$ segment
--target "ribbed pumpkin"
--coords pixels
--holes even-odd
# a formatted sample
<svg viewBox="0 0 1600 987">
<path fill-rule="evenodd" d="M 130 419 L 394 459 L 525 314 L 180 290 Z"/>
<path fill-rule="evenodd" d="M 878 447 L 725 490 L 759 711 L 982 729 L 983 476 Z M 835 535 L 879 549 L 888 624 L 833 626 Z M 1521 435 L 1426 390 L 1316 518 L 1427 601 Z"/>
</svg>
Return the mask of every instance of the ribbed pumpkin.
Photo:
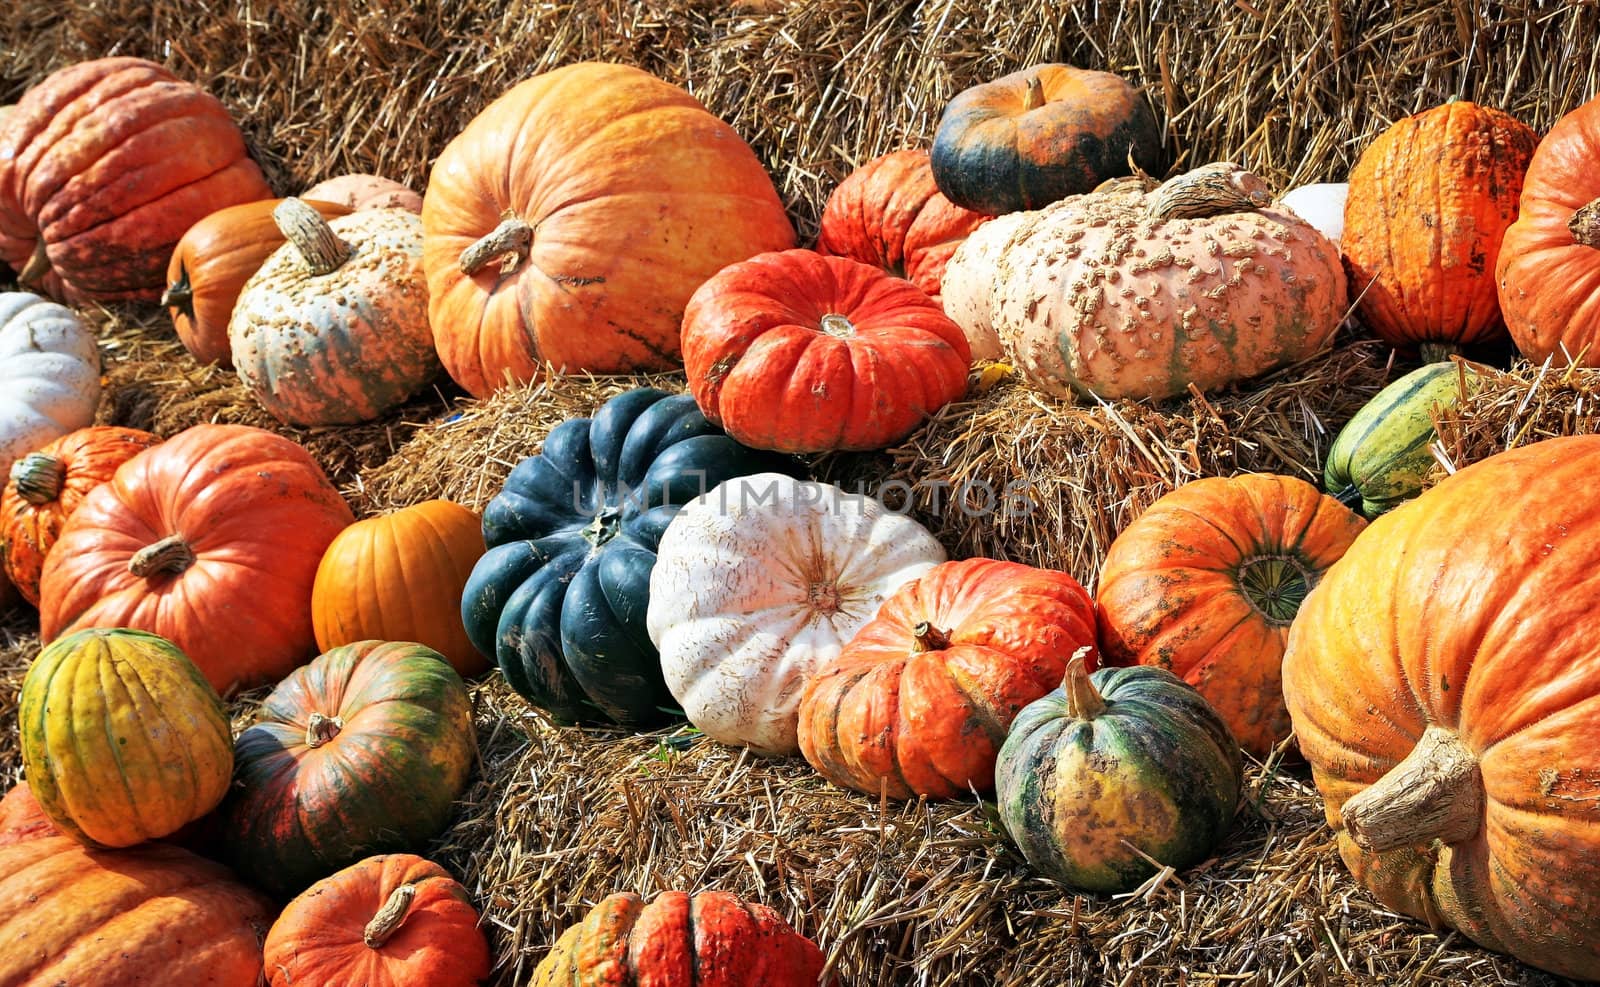
<svg viewBox="0 0 1600 987">
<path fill-rule="evenodd" d="M 295 895 L 313 882 L 374 853 L 417 849 L 444 828 L 452 803 L 465 788 L 476 756 L 470 704 L 464 683 L 441 654 L 415 643 L 366 641 L 333 649 L 287 676 L 262 703 L 254 722 L 235 742 L 236 781 L 221 811 L 231 857 L 243 875 L 274 894 Z"/>
<path fill-rule="evenodd" d="M 0 292 L 0 466 L 8 477 L 11 463 L 17 458 L 93 421 L 101 393 L 99 352 L 95 336 L 72 310 L 28 292 Z"/>
<path fill-rule="evenodd" d="M 1385 905 L 1557 974 L 1582 980 L 1600 979 L 1600 756 L 1600 613 L 1593 601 L 1600 564 L 1600 520 L 1594 482 L 1600 436 L 1539 441 L 1472 464 L 1374 522 L 1307 599 L 1290 632 L 1283 685 L 1297 735 L 1348 868 Z"/>
<path fill-rule="evenodd" d="M 1395 122 L 1368 145 L 1350 174 L 1341 247 L 1362 321 L 1386 342 L 1398 347 L 1422 349 L 1425 360 L 1435 360 L 1458 348 L 1504 336 L 1495 273 L 1504 233 L 1517 217 L 1522 181 L 1539 138 L 1530 128 L 1503 112 L 1459 99 Z"/>
<path fill-rule="evenodd" d="M 1112 665 L 1145 664 L 1168 669 L 1192 685 L 1215 707 L 1245 751 L 1263 759 L 1290 731 L 1282 693 L 1281 666 L 1286 638 L 1304 597 L 1364 528 L 1364 520 L 1302 479 L 1270 475 L 1243 475 L 1231 478 L 1210 477 L 1192 481 L 1161 498 L 1120 533 L 1107 552 L 1098 583 L 1101 659 Z"/>
<path fill-rule="evenodd" d="M 381 176 L 361 173 L 352 173 L 333 177 L 317 183 L 300 194 L 301 199 L 324 201 L 339 205 L 350 211 L 390 208 L 397 208 L 420 215 L 422 207 L 422 197 L 406 185 Z"/>
<path fill-rule="evenodd" d="M 492 102 L 439 155 L 431 172 L 423 207 L 430 316 L 443 366 L 460 385 L 479 398 L 511 381 L 533 380 L 548 364 L 560 371 L 624 372 L 671 369 L 679 363 L 679 335 L 684 305 L 698 285 L 727 265 L 763 252 L 794 247 L 795 234 L 769 176 L 747 144 L 688 93 L 631 66 L 579 62 L 533 76 Z"/>
<path fill-rule="evenodd" d="M 90 493 L 64 526 L 41 575 L 40 628 L 45 641 L 84 627 L 131 627 L 150 631 L 170 640 L 195 662 L 219 694 L 277 679 L 316 654 L 310 605 L 314 576 L 328 543 L 354 519 L 349 508 L 308 452 L 289 439 L 250 426 L 202 424 L 190 428 L 125 462 L 108 481 Z"/>
<path fill-rule="evenodd" d="M 26 92 L 0 130 L 0 258 L 19 272 L 19 281 L 62 301 L 156 300 L 161 293 L 167 264 L 176 243 L 191 225 L 216 209 L 273 195 L 256 164 L 247 157 L 243 137 L 219 100 L 153 62 L 128 56 L 83 61 L 60 69 Z"/>
<path fill-rule="evenodd" d="M 489 949 L 468 892 L 439 865 L 410 853 L 369 857 L 318 882 L 289 903 L 268 932 L 264 945 L 265 967 L 270 987 L 305 987 L 309 985 L 360 985 L 364 987 L 472 987 L 488 977 L 491 966 Z"/>
<path fill-rule="evenodd" d="M 233 363 L 241 379 L 270 413 L 287 424 L 312 426 L 370 421 L 414 395 L 437 376 L 439 368 L 427 316 L 427 287 L 423 277 L 421 221 L 415 214 L 395 209 L 359 211 L 327 222 L 302 200 L 287 199 L 273 211 L 287 243 L 271 255 L 241 288 L 228 329 Z"/>
<path fill-rule="evenodd" d="M 0 801 L 0 848 L 39 837 L 62 835 L 50 819 L 32 793 L 27 781 L 19 781 L 11 787 Z"/>
<path fill-rule="evenodd" d="M 167 270 L 167 286 L 160 303 L 169 310 L 177 335 L 198 363 L 233 367 L 227 328 L 242 286 L 285 241 L 272 214 L 282 199 L 267 199 L 223 208 L 204 217 L 185 232 L 173 252 Z M 324 218 L 331 219 L 349 213 L 349 208 L 324 201 L 307 201 Z"/>
<path fill-rule="evenodd" d="M 1067 659 L 1078 647 L 1094 647 L 1095 619 L 1092 599 L 1070 575 L 1003 561 L 971 559 L 941 564 L 899 589 L 847 643 L 835 661 L 810 678 L 800 705 L 798 740 L 804 758 L 835 784 L 893 798 L 956 798 L 972 789 L 985 793 L 993 785 L 995 757 L 1017 712 L 1060 683 Z"/>
<path fill-rule="evenodd" d="M 964 334 L 922 290 L 875 267 L 842 257 L 826 257 L 804 249 L 765 254 L 725 268 L 697 289 L 685 309 L 682 338 L 684 363 L 695 399 L 707 417 L 745 445 L 791 453 L 879 449 L 905 437 L 930 414 L 964 394 L 971 356 Z"/>
<path fill-rule="evenodd" d="M 1206 859 L 1230 830 L 1243 779 L 1241 753 L 1223 720 L 1195 690 L 1165 670 L 1151 667 L 1109 668 L 1089 674 L 1082 653 L 1069 660 L 1062 687 L 1020 711 L 999 755 L 996 773 L 996 800 L 1004 827 L 1032 866 L 1073 889 L 1109 894 L 1132 890 L 1163 865 L 1182 871 Z"/>
<path fill-rule="evenodd" d="M 9 479 L 0 498 L 0 555 L 4 561 L 5 573 L 25 599 L 36 606 L 39 602 L 39 582 L 44 560 L 54 545 L 65 522 L 92 490 L 110 478 L 122 463 L 161 440 L 150 432 L 114 426 L 91 426 L 70 433 L 13 462 Z"/>
<path fill-rule="evenodd" d="M 535 971 L 530 987 L 567 987 L 572 984 L 656 984 L 674 987 L 818 987 L 825 961 L 819 947 L 796 932 L 774 910 L 762 904 L 745 902 L 731 893 L 712 890 L 691 895 L 680 891 L 663 892 L 648 903 L 628 891 L 611 895 L 592 908 L 581 923 L 568 927 Z"/>
<path fill-rule="evenodd" d="M 1361 408 L 1341 430 L 1330 447 L 1324 469 L 1324 489 L 1352 509 L 1359 509 L 1371 519 L 1421 492 L 1425 478 L 1435 462 L 1429 446 L 1437 438 L 1432 414 L 1436 408 L 1450 410 L 1475 383 L 1475 375 L 1465 365 L 1450 361 L 1425 365 L 1392 382 Z"/>
<path fill-rule="evenodd" d="M 489 667 L 488 659 L 471 644 L 459 616 L 463 590 L 485 547 L 480 518 L 475 512 L 449 501 L 435 499 L 385 515 L 361 520 L 340 532 L 327 549 L 317 571 L 312 594 L 313 625 L 319 650 L 370 639 L 419 642 L 445 655 L 457 672 L 467 678 L 481 673 Z"/>
<path fill-rule="evenodd" d="M 123 629 L 85 629 L 52 642 L 32 661 L 21 691 L 18 716 L 22 758 L 29 785 L 47 816 L 65 833 L 91 846 L 124 847 L 169 835 L 212 810 L 227 792 L 233 766 L 232 732 L 220 698 L 189 659 L 171 643 L 150 633 Z"/>
<path fill-rule="evenodd" d="M 1146 172 L 1162 171 L 1161 133 L 1143 96 L 1117 75 L 1059 64 L 1040 64 L 976 86 L 957 95 L 946 108 L 937 127 L 931 153 L 932 172 L 940 190 L 955 204 L 989 215 L 1039 209 L 1066 196 L 1087 193 L 1108 179 L 1128 174 L 1130 159 Z"/>
</svg>

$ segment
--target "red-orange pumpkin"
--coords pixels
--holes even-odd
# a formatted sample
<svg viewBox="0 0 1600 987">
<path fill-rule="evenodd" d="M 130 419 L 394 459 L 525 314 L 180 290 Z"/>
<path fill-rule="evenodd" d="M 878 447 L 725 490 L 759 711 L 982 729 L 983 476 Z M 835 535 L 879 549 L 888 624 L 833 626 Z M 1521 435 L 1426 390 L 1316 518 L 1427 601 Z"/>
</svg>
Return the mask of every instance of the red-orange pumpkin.
<svg viewBox="0 0 1600 987">
<path fill-rule="evenodd" d="M 696 290 L 685 312 L 682 339 L 684 361 L 693 394 L 704 415 L 746 446 L 791 453 L 878 449 L 905 437 L 931 413 L 963 394 L 972 353 L 963 331 L 920 289 L 877 268 L 843 257 L 826 257 L 805 249 L 764 254 L 724 269 Z"/>
<path fill-rule="evenodd" d="M 878 796 L 954 798 L 971 789 L 992 789 L 996 757 L 1017 712 L 1059 686 L 1068 661 L 1079 648 L 1094 648 L 1095 616 L 1089 594 L 1068 574 L 1003 561 L 972 559 L 943 563 L 896 592 L 844 648 L 837 659 L 808 682 L 799 710 L 799 743 L 806 760 L 836 784 Z"/>
<path fill-rule="evenodd" d="M 18 781 L 0 800 L 0 847 L 40 837 L 63 835 L 46 814 L 26 781 Z"/>
<path fill-rule="evenodd" d="M 309 454 L 289 439 L 250 426 L 202 424 L 190 428 L 125 462 L 109 481 L 90 493 L 66 524 L 42 571 L 40 608 L 41 636 L 47 641 L 81 627 L 127 627 L 149 631 L 170 640 L 194 661 L 219 693 L 278 679 L 315 655 L 310 598 L 316 569 L 332 537 L 354 520 L 349 508 Z"/>
</svg>

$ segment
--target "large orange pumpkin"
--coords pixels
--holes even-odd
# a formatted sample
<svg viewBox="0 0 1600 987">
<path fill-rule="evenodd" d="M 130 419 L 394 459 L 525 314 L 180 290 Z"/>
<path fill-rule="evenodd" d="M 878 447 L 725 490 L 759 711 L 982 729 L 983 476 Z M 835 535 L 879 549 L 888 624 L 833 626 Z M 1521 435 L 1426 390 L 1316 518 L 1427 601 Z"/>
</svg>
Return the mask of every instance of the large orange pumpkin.
<svg viewBox="0 0 1600 987">
<path fill-rule="evenodd" d="M 1453 101 L 1395 122 L 1369 145 L 1350 174 L 1342 246 L 1353 298 L 1363 321 L 1382 339 L 1397 347 L 1426 348 L 1425 360 L 1455 349 L 1504 335 L 1495 279 L 1496 262 L 1506 230 L 1517 217 L 1519 192 L 1538 138 L 1532 130 L 1504 112 L 1465 101 Z"/>
<path fill-rule="evenodd" d="M 81 62 L 59 70 L 26 92 L 0 130 L 0 258 L 19 272 L 19 280 L 63 301 L 156 300 L 173 246 L 193 223 L 220 207 L 267 198 L 272 194 L 256 164 L 247 157 L 242 135 L 219 100 L 153 62 L 128 56 Z"/>
<path fill-rule="evenodd" d="M 224 697 L 236 688 L 276 680 L 315 655 L 310 596 L 316 569 L 327 546 L 354 516 L 310 454 L 289 439 L 247 425 L 196 425 L 125 462 L 110 480 L 92 492 L 65 525 L 43 568 L 40 606 L 41 636 L 47 641 L 82 627 L 127 627 L 150 631 L 176 643 Z"/>
<path fill-rule="evenodd" d="M 633 67 L 580 62 L 538 75 L 511 89 L 478 115 L 441 153 L 432 170 L 423 205 L 424 256 L 437 349 L 447 371 L 463 387 L 480 398 L 510 380 L 533 380 L 547 363 L 560 370 L 610 373 L 669 369 L 679 362 L 679 330 L 684 306 L 697 286 L 726 265 L 765 251 L 794 247 L 794 232 L 770 179 L 747 143 L 686 92 Z"/>
<path fill-rule="evenodd" d="M 1306 594 L 1366 526 L 1362 518 L 1303 479 L 1272 475 L 1243 475 L 1231 478 L 1210 477 L 1190 482 L 1161 498 L 1120 533 L 1107 552 L 1098 583 L 1101 659 L 1115 665 L 1145 664 L 1164 668 L 1190 683 L 1216 709 L 1244 750 L 1261 759 L 1289 734 L 1289 717 L 1282 698 L 1281 665 L 1289 628 Z"/>
<path fill-rule="evenodd" d="M 1372 523 L 1307 598 L 1289 634 L 1283 685 L 1295 732 L 1350 870 L 1386 905 L 1557 974 L 1584 980 L 1600 978 L 1600 702 L 1600 612 L 1593 604 L 1600 573 L 1600 501 L 1593 487 L 1600 435 L 1539 441 L 1469 466 Z"/>
<path fill-rule="evenodd" d="M 0 847 L 40 837 L 63 835 L 45 812 L 26 781 L 17 781 L 0 800 Z"/>
</svg>

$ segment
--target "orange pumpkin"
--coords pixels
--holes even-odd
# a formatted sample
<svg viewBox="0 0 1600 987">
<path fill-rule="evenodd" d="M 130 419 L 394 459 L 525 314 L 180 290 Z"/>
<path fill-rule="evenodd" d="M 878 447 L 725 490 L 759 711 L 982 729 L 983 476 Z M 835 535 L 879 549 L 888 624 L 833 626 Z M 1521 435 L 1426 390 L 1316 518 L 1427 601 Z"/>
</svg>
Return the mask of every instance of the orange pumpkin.
<svg viewBox="0 0 1600 987">
<path fill-rule="evenodd" d="M 558 370 L 606 373 L 669 369 L 678 364 L 682 310 L 696 287 L 726 265 L 765 251 L 794 247 L 794 232 L 770 179 L 749 146 L 689 94 L 632 66 L 580 62 L 537 75 L 508 91 L 480 114 L 439 154 L 423 201 L 424 257 L 437 350 L 447 371 L 462 387 L 480 398 L 507 382 L 534 380 L 547 362 Z"/>
<path fill-rule="evenodd" d="M 18 781 L 0 800 L 0 847 L 40 837 L 63 835 L 46 814 L 26 781 Z"/>
<path fill-rule="evenodd" d="M 406 185 L 377 175 L 353 173 L 330 178 L 316 184 L 301 193 L 300 198 L 334 203 L 351 212 L 369 209 L 397 208 L 420 215 L 423 198 Z"/>
<path fill-rule="evenodd" d="M 1491 340 L 1504 334 L 1495 278 L 1496 262 L 1506 230 L 1516 218 L 1523 177 L 1539 139 L 1531 129 L 1504 112 L 1465 101 L 1453 101 L 1395 122 L 1369 145 L 1350 174 L 1341 247 L 1362 322 L 1395 347 L 1425 348 L 1424 359 L 1432 362 L 1456 348 Z"/>
<path fill-rule="evenodd" d="M 1261 759 L 1289 734 L 1289 718 L 1282 697 L 1281 664 L 1289 628 L 1305 596 L 1366 526 L 1362 518 L 1306 481 L 1281 475 L 1243 475 L 1231 478 L 1210 477 L 1188 483 L 1161 498 L 1121 532 L 1108 550 L 1098 583 L 1101 659 L 1113 665 L 1145 664 L 1164 668 L 1190 683 L 1215 708 L 1245 751 Z"/>
<path fill-rule="evenodd" d="M 1554 973 L 1586 981 L 1600 973 L 1600 717 L 1600 614 L 1593 602 L 1600 561 L 1600 518 L 1593 480 L 1600 435 L 1540 441 L 1470 465 L 1418 497 L 1375 520 L 1307 598 L 1290 632 L 1284 666 L 1284 692 L 1301 750 L 1309 762 L 1346 865 L 1385 905 Z"/>
</svg>

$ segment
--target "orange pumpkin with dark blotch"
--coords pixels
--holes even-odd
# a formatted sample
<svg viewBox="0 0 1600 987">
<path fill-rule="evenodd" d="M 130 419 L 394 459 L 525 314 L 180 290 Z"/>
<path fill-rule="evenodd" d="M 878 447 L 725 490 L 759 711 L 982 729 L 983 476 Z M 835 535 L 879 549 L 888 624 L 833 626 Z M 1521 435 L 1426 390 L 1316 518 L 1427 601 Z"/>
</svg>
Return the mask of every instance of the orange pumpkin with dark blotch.
<svg viewBox="0 0 1600 987">
<path fill-rule="evenodd" d="M 1457 348 L 1489 341 L 1505 334 L 1494 273 L 1505 232 L 1517 217 L 1523 179 L 1538 140 L 1534 131 L 1504 112 L 1465 101 L 1454 101 L 1395 122 L 1369 145 L 1350 174 L 1341 247 L 1360 318 L 1378 336 L 1395 347 L 1427 348 L 1426 360 Z"/>
<path fill-rule="evenodd" d="M 1018 711 L 1060 685 L 1068 661 L 1079 648 L 1094 647 L 1095 618 L 1090 595 L 1068 574 L 1003 561 L 972 559 L 943 563 L 896 592 L 844 647 L 838 658 L 811 679 L 801 700 L 798 739 L 804 758 L 835 784 L 877 796 L 950 798 L 993 787 L 996 756 Z"/>
<path fill-rule="evenodd" d="M 990 217 L 958 206 L 940 193 L 934 181 L 926 149 L 907 149 L 876 157 L 851 173 L 832 193 L 821 215 L 817 253 L 845 257 L 882 268 L 887 274 L 910 280 L 936 301 L 940 296 L 942 275 L 951 256 L 969 234 Z"/>
<path fill-rule="evenodd" d="M 299 198 L 334 203 L 350 211 L 383 208 L 399 208 L 419 215 L 422 208 L 422 197 L 408 186 L 381 176 L 361 173 L 338 175 L 315 184 L 301 194 Z"/>
<path fill-rule="evenodd" d="M 0 847 L 41 837 L 63 835 L 46 814 L 26 781 L 17 781 L 0 800 Z"/>
<path fill-rule="evenodd" d="M 763 252 L 794 247 L 795 234 L 770 178 L 747 143 L 685 91 L 630 66 L 580 62 L 537 75 L 510 90 L 473 119 L 436 159 L 423 201 L 424 259 L 436 345 L 448 374 L 475 396 L 538 377 L 548 363 L 558 371 L 610 373 L 672 369 L 680 363 L 679 332 L 685 303 L 700 284 L 726 265 Z"/>
<path fill-rule="evenodd" d="M 906 436 L 929 415 L 965 392 L 971 350 L 963 332 L 920 288 L 869 265 L 843 257 L 825 257 L 807 249 L 763 254 L 720 271 L 694 293 L 685 312 L 682 337 L 684 361 L 692 394 L 704 415 L 741 443 L 756 448 L 792 453 L 879 449 Z"/>
<path fill-rule="evenodd" d="M 1291 732 L 1283 699 L 1281 665 L 1289 628 L 1304 597 L 1365 527 L 1364 519 L 1306 481 L 1272 474 L 1193 480 L 1161 498 L 1120 533 L 1107 552 L 1098 583 L 1099 635 L 1102 659 L 1112 665 L 1145 664 L 1165 668 L 1193 686 L 1215 708 L 1245 751 L 1263 760 Z"/>
<path fill-rule="evenodd" d="M 26 92 L 0 130 L 0 258 L 18 271 L 20 282 L 66 302 L 157 299 L 174 245 L 191 225 L 217 208 L 272 196 L 258 166 L 248 157 L 242 136 L 220 100 L 152 62 L 128 56 L 83 61 L 57 71 Z"/>
<path fill-rule="evenodd" d="M 41 580 L 40 627 L 45 642 L 82 627 L 126 627 L 150 631 L 173 642 L 193 660 L 219 694 L 277 679 L 315 655 L 310 596 L 317 566 L 332 537 L 354 520 L 349 508 L 311 456 L 292 440 L 250 426 L 203 424 L 192 427 L 123 463 L 110 480 L 93 490 L 67 522 L 45 563 Z"/>
<path fill-rule="evenodd" d="M 1307 759 L 1346 864 L 1383 904 L 1549 971 L 1580 980 L 1600 979 L 1600 703 L 1600 612 L 1593 603 L 1600 584 L 1600 516 L 1593 487 L 1600 435 L 1537 441 L 1468 466 L 1373 522 L 1307 598 L 1290 632 L 1284 666 L 1284 691 L 1301 751 Z"/>
<path fill-rule="evenodd" d="M 0 497 L 0 555 L 4 559 L 5 574 L 24 598 L 37 607 L 39 600 L 39 581 L 45 559 L 57 540 L 65 522 L 91 491 L 110 478 L 122 463 L 162 440 L 151 432 L 114 426 L 92 426 L 69 433 L 12 464 L 10 477 Z"/>
</svg>

